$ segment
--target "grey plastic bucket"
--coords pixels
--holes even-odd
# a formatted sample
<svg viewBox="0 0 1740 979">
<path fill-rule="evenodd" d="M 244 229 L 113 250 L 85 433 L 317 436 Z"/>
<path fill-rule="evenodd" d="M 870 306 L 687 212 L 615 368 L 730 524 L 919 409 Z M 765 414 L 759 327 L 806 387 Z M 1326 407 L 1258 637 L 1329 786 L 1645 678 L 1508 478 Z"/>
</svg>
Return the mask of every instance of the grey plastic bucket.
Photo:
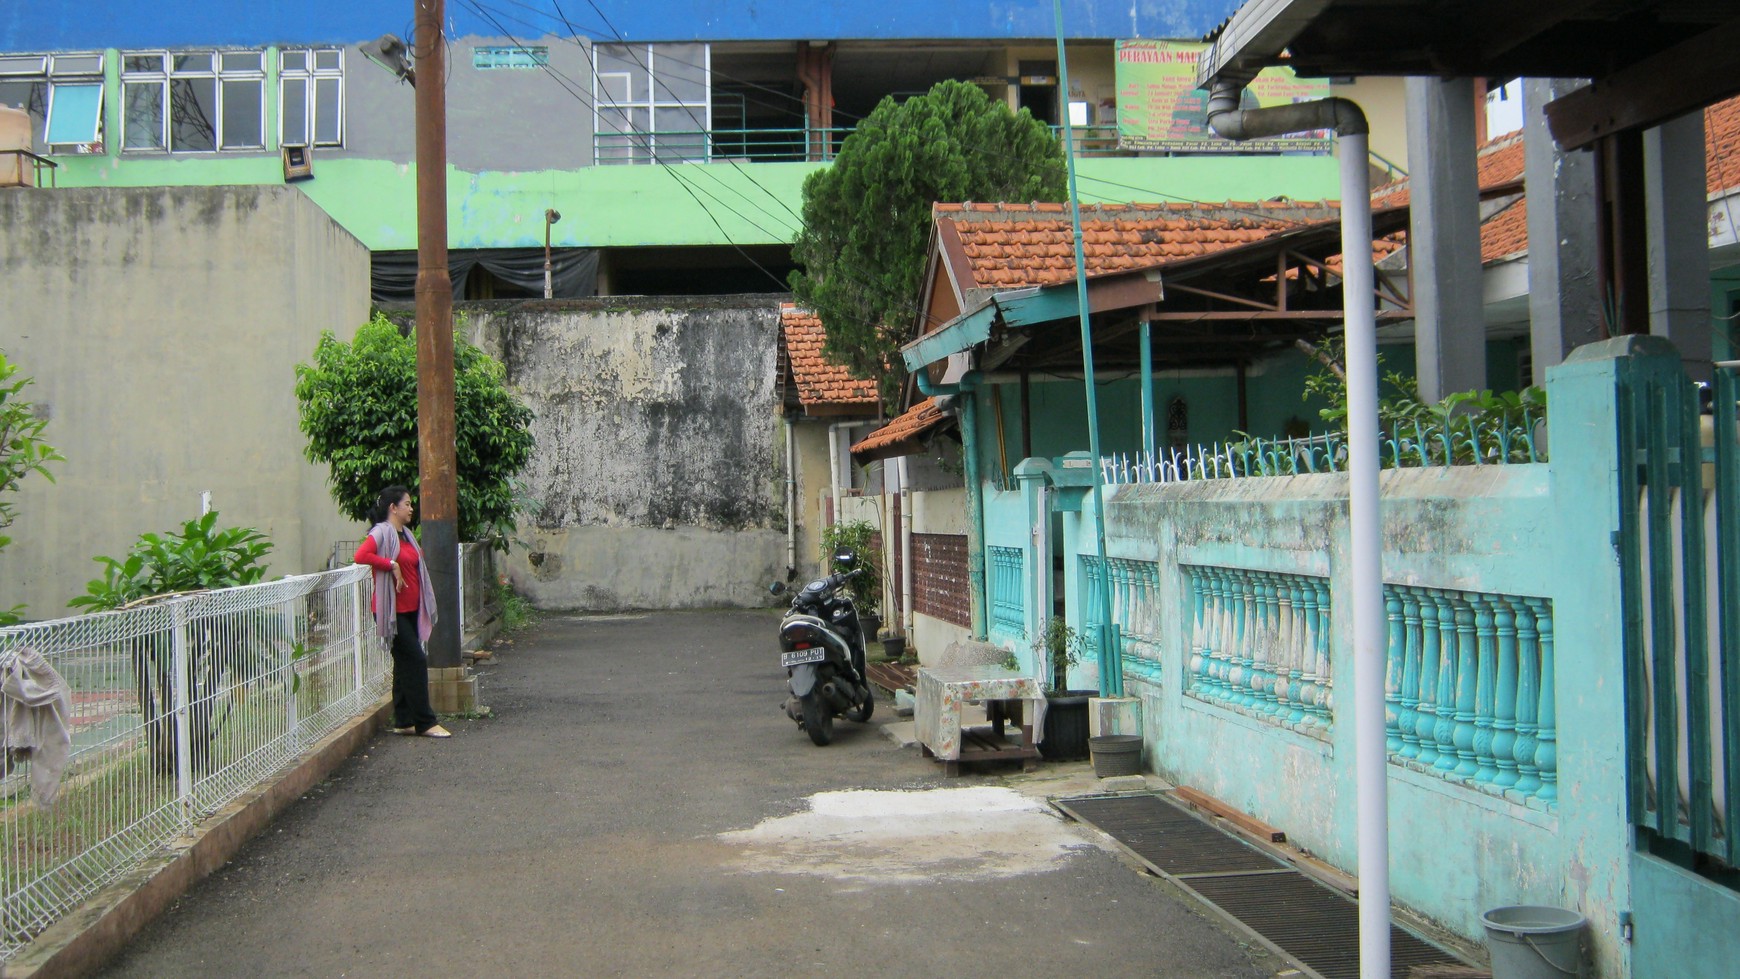
<svg viewBox="0 0 1740 979">
<path fill-rule="evenodd" d="M 1489 941 L 1493 979 L 1560 979 L 1583 976 L 1581 936 L 1587 921 L 1582 915 L 1566 909 L 1541 906 L 1509 906 L 1489 910 L 1481 916 Z"/>
<path fill-rule="evenodd" d="M 1142 739 L 1139 735 L 1098 735 L 1089 738 L 1092 761 L 1096 775 L 1101 778 L 1140 774 Z"/>
</svg>

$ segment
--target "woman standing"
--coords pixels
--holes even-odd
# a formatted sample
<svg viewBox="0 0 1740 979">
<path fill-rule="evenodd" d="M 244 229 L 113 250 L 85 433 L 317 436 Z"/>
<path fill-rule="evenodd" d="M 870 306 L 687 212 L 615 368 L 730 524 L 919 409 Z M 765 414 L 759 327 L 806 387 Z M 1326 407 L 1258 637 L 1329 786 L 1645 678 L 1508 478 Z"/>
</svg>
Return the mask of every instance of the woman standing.
<svg viewBox="0 0 1740 979">
<path fill-rule="evenodd" d="M 374 568 L 374 596 L 372 604 L 378 635 L 390 642 L 393 661 L 394 734 L 449 738 L 451 733 L 439 725 L 430 703 L 427 662 L 423 646 L 430 634 L 437 612 L 430 583 L 420 564 L 421 547 L 408 528 L 415 512 L 407 487 L 396 485 L 385 488 L 368 515 L 374 525 L 355 553 L 354 561 Z"/>
</svg>

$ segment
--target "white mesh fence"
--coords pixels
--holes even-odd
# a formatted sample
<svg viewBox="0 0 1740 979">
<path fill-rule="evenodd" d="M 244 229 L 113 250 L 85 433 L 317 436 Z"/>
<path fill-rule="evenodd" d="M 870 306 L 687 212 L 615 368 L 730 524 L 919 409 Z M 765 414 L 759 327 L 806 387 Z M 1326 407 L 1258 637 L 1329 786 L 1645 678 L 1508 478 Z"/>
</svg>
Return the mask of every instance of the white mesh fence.
<svg viewBox="0 0 1740 979">
<path fill-rule="evenodd" d="M 32 792 L 30 760 L 0 759 L 0 959 L 9 959 L 32 937 L 222 806 L 260 784 L 353 717 L 377 704 L 389 687 L 390 656 L 371 628 L 369 568 L 353 565 L 339 570 L 165 599 L 144 607 L 0 629 L 0 666 L 32 647 L 60 674 L 70 688 L 72 753 L 53 804 L 41 804 Z"/>
</svg>

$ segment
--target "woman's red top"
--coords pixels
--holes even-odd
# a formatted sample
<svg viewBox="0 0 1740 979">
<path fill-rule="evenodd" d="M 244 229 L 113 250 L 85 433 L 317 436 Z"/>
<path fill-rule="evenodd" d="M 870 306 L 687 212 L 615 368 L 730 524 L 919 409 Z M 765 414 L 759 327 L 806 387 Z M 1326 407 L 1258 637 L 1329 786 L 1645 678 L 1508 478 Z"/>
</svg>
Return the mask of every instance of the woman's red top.
<svg viewBox="0 0 1740 979">
<path fill-rule="evenodd" d="M 400 544 L 397 562 L 402 570 L 403 585 L 396 594 L 395 611 L 401 614 L 418 610 L 420 595 L 420 557 L 408 534 L 401 532 L 399 536 Z M 393 562 L 380 555 L 372 537 L 365 537 L 353 556 L 356 563 L 368 565 L 382 571 L 390 572 Z"/>
</svg>

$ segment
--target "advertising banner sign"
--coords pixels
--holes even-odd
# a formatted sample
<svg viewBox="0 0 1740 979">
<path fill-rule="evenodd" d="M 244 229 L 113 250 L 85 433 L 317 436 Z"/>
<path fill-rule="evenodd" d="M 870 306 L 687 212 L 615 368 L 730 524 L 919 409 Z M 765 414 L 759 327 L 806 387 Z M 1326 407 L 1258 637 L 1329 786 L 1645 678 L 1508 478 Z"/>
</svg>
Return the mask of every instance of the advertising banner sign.
<svg viewBox="0 0 1740 979">
<path fill-rule="evenodd" d="M 1328 152 L 1331 148 L 1331 132 L 1320 130 L 1279 137 L 1236 142 L 1218 137 L 1206 128 L 1207 92 L 1195 88 L 1197 58 L 1206 45 L 1198 43 L 1135 39 L 1117 41 L 1115 71 L 1119 144 L 1122 149 L 1185 152 L 1274 152 L 1285 151 Z M 1300 80 L 1289 68 L 1265 69 L 1242 93 L 1241 109 L 1288 104 L 1326 97 L 1331 93 L 1325 80 Z"/>
</svg>

